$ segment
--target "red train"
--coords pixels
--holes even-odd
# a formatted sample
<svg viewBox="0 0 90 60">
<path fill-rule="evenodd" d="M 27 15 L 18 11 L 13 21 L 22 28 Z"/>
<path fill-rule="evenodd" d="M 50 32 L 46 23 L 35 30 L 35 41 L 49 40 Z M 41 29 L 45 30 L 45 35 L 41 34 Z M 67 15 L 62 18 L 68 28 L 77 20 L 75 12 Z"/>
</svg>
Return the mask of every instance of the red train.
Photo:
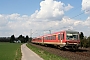
<svg viewBox="0 0 90 60">
<path fill-rule="evenodd" d="M 47 45 L 54 45 L 58 47 L 65 48 L 78 49 L 78 48 L 80 45 L 79 32 L 75 31 L 67 30 L 58 32 L 50 34 L 49 34 L 42 36 L 38 36 L 40 37 L 33 38 L 31 42 L 34 43 L 42 44 Z"/>
</svg>

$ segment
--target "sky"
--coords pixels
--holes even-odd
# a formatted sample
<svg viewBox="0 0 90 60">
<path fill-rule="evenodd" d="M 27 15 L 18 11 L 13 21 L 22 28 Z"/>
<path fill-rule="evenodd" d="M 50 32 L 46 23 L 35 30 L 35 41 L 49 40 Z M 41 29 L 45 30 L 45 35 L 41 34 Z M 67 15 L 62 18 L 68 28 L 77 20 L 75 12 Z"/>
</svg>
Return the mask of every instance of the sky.
<svg viewBox="0 0 90 60">
<path fill-rule="evenodd" d="M 90 1 L 88 0 L 7 0 L 9 1 L 4 0 L 0 0 L 0 37 L 10 37 L 11 35 L 15 35 L 17 37 L 20 35 L 26 36 L 27 34 L 30 38 L 30 36 L 34 37 L 38 36 L 42 36 L 42 35 L 56 32 L 63 30 L 68 30 L 68 29 L 77 31 L 82 32 L 83 32 L 85 36 L 90 36 Z"/>
</svg>

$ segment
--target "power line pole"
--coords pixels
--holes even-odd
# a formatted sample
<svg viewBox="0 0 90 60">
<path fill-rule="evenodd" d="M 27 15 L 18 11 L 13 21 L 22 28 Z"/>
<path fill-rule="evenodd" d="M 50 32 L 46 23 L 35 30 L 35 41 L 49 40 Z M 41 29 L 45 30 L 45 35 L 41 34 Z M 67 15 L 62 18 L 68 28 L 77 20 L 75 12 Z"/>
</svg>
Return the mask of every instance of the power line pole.
<svg viewBox="0 0 90 60">
<path fill-rule="evenodd" d="M 30 37 L 32 37 L 32 28 L 30 31 Z"/>
<path fill-rule="evenodd" d="M 49 30 L 49 31 L 51 35 L 51 30 Z"/>
</svg>

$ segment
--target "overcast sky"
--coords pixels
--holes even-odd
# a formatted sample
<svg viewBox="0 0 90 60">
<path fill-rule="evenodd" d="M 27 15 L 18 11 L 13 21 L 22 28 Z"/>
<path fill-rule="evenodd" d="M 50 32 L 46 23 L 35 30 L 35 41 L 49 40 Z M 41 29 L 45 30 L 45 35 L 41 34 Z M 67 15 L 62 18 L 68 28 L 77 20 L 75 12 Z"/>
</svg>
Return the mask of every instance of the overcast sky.
<svg viewBox="0 0 90 60">
<path fill-rule="evenodd" d="M 6 37 L 10 36 L 9 37 L 14 34 L 16 36 L 22 35 L 21 34 L 25 36 L 28 35 L 30 38 L 31 34 L 33 37 L 38 36 L 44 35 L 45 34 L 49 34 L 51 30 L 51 33 L 69 29 L 81 32 L 83 32 L 85 36 L 90 36 L 90 0 L 7 0 L 9 1 L 4 0 L 0 0 L 0 37 Z"/>
</svg>

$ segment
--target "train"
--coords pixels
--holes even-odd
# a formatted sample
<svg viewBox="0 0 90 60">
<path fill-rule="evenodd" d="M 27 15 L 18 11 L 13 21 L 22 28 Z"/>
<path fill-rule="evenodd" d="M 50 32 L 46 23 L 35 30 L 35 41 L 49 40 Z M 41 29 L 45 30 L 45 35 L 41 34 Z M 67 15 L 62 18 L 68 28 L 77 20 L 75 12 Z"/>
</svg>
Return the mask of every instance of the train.
<svg viewBox="0 0 90 60">
<path fill-rule="evenodd" d="M 79 32 L 78 31 L 70 30 L 65 30 L 57 32 L 49 34 L 48 34 L 41 36 L 40 36 L 33 38 L 31 42 L 33 43 L 45 45 L 53 45 L 59 48 L 66 48 L 64 49 L 68 48 L 71 49 L 76 50 L 80 47 L 80 43 Z"/>
</svg>

